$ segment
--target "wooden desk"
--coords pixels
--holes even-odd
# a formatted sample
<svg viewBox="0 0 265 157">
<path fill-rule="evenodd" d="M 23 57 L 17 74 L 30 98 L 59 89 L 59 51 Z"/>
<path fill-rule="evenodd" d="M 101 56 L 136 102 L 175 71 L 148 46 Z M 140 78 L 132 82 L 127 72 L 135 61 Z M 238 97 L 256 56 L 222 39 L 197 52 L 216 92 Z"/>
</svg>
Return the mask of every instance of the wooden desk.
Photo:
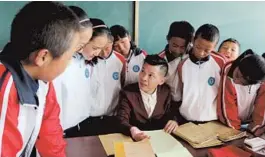
<svg viewBox="0 0 265 157">
<path fill-rule="evenodd" d="M 90 136 L 86 137 L 70 138 L 66 139 L 68 145 L 67 146 L 67 157 L 107 157 L 107 156 L 103 147 L 98 137 L 96 136 Z M 183 144 L 183 146 L 187 148 L 191 154 L 195 157 L 207 157 L 207 154 L 208 148 L 200 149 L 195 149 L 192 147 L 187 143 L 181 139 L 177 137 L 174 137 Z M 235 145 L 242 148 L 244 139 L 238 139 L 240 140 L 235 140 L 231 142 L 226 143 L 225 145 Z"/>
</svg>

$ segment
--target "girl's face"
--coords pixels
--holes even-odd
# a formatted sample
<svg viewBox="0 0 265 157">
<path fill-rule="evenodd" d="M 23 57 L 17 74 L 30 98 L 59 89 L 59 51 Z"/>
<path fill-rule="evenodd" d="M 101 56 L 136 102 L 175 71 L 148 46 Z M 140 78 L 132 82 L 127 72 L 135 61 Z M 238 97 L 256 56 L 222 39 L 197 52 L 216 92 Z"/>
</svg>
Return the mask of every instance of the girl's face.
<svg viewBox="0 0 265 157">
<path fill-rule="evenodd" d="M 96 56 L 98 56 L 108 42 L 108 40 L 107 35 L 103 34 L 105 35 L 97 36 L 93 38 L 89 42 L 84 48 L 82 53 L 86 60 L 91 60 Z"/>
<path fill-rule="evenodd" d="M 83 50 L 86 45 L 90 40 L 92 36 L 93 31 L 92 27 L 88 28 L 82 28 L 80 32 L 80 41 L 78 46 L 77 49 L 78 52 L 82 53 Z"/>
<path fill-rule="evenodd" d="M 227 42 L 223 43 L 219 50 L 219 52 L 225 56 L 229 61 L 234 61 L 239 55 L 239 45 L 233 42 Z"/>
<path fill-rule="evenodd" d="M 114 42 L 113 49 L 114 47 L 114 50 L 120 53 L 127 58 L 129 54 L 131 45 L 130 43 L 131 39 L 130 36 L 127 36 L 123 38 L 119 38 L 119 40 Z"/>
</svg>

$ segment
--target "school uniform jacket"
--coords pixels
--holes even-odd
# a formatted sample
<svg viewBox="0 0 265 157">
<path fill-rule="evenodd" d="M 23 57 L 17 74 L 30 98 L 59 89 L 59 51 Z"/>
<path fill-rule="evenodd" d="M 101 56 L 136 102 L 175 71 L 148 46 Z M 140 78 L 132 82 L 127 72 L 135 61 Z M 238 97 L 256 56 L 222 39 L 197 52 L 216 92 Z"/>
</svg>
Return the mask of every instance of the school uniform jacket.
<svg viewBox="0 0 265 157">
<path fill-rule="evenodd" d="M 76 53 L 73 57 L 70 63 L 64 72 L 58 77 L 53 81 L 54 83 L 56 93 L 58 101 L 60 105 L 61 111 L 60 117 L 62 126 L 64 130 L 74 126 L 81 122 L 90 116 L 90 112 L 91 104 L 95 103 L 90 91 L 91 85 L 91 78 L 93 74 L 93 67 L 85 62 L 84 56 L 83 58 L 81 54 Z"/>
<path fill-rule="evenodd" d="M 94 116 L 113 115 L 119 100 L 119 93 L 124 83 L 125 71 L 125 58 L 120 54 L 114 51 L 112 51 L 108 58 L 103 59 L 103 58 L 98 57 L 98 62 L 95 66 L 94 73 L 96 73 L 97 74 L 92 77 L 91 94 L 93 98 L 94 96 L 95 102 L 96 103 L 91 104 L 90 116 Z"/>
<path fill-rule="evenodd" d="M 31 78 L 19 62 L 9 61 L 1 59 L 0 70 L 0 113 L 0 153 L 2 157 L 29 157 L 35 144 L 39 154 L 42 156 L 57 157 L 65 157 L 65 146 L 66 144 L 63 139 L 63 131 L 60 124 L 59 115 L 60 109 L 56 99 L 55 92 L 52 83 L 45 83 L 41 81 L 36 81 Z"/>
<path fill-rule="evenodd" d="M 199 61 L 191 52 L 189 55 L 189 57 L 179 64 L 178 69 L 179 81 L 179 86 L 178 91 L 182 96 L 182 103 L 180 107 L 180 112 L 183 117 L 188 120 L 195 121 L 205 121 L 216 120 L 217 118 L 216 108 L 218 88 L 219 86 L 221 70 L 225 63 L 224 58 L 218 54 L 213 51 L 209 56 Z"/>
<path fill-rule="evenodd" d="M 135 83 L 138 82 L 138 77 L 144 62 L 145 57 L 147 56 L 147 52 L 138 48 L 137 48 L 134 46 L 132 46 L 130 52 L 129 56 L 126 60 L 126 69 L 125 82 L 125 86 L 129 84 Z"/>
<path fill-rule="evenodd" d="M 249 128 L 251 132 L 253 132 L 257 136 L 261 135 L 265 130 L 264 126 L 265 122 L 265 83 L 246 86 L 241 85 L 233 83 L 233 72 L 237 65 L 237 61 L 242 58 L 238 58 L 235 62 L 231 62 L 225 65 L 219 89 L 218 98 L 218 117 L 220 121 L 229 126 L 235 129 L 240 129 L 241 122 L 250 122 Z"/>
<path fill-rule="evenodd" d="M 168 49 L 168 44 L 165 49 L 166 50 L 164 50 L 158 54 L 160 57 L 165 59 L 168 63 L 168 73 L 167 77 L 166 82 L 170 87 L 172 96 L 172 100 L 177 102 L 181 100 L 181 96 L 177 91 L 179 82 L 179 78 L 177 74 L 177 68 L 180 62 L 189 56 L 186 54 L 180 56 L 176 58 L 172 56 Z M 171 56 L 173 57 L 170 57 Z"/>
<path fill-rule="evenodd" d="M 157 102 L 153 112 L 150 118 L 148 118 L 148 115 L 144 105 L 138 83 L 134 83 L 127 86 L 121 91 L 120 95 L 120 99 L 117 113 L 117 117 L 120 123 L 120 131 L 126 135 L 130 135 L 130 127 L 135 126 L 142 130 L 150 130 L 163 129 L 168 121 L 169 120 L 176 120 L 174 114 L 176 110 L 175 106 L 171 106 L 171 97 L 170 90 L 169 86 L 165 84 L 157 87 Z"/>
</svg>

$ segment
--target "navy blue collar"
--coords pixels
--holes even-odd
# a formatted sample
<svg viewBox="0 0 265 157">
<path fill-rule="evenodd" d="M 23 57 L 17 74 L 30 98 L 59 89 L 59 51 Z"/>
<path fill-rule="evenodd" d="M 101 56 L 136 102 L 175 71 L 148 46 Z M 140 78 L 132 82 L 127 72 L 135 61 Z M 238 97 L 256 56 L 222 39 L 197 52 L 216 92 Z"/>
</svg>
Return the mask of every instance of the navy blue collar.
<svg viewBox="0 0 265 157">
<path fill-rule="evenodd" d="M 207 57 L 200 59 L 196 58 L 196 56 L 192 53 L 192 49 L 189 53 L 189 57 L 190 59 L 193 63 L 198 65 L 201 64 L 205 63 L 205 62 L 209 61 L 210 57 L 210 55 L 207 56 Z"/>
<path fill-rule="evenodd" d="M 38 98 L 36 93 L 37 93 L 39 87 L 38 80 L 33 80 L 25 70 L 19 61 L 17 61 L 6 55 L 2 55 L 0 58 L 1 61 L 8 70 L 12 74 L 13 80 L 15 84 L 18 94 L 19 100 L 21 104 L 25 104 L 29 105 L 30 104 L 39 106 Z M 5 51 L 5 50 L 6 49 L 2 50 Z"/>
</svg>

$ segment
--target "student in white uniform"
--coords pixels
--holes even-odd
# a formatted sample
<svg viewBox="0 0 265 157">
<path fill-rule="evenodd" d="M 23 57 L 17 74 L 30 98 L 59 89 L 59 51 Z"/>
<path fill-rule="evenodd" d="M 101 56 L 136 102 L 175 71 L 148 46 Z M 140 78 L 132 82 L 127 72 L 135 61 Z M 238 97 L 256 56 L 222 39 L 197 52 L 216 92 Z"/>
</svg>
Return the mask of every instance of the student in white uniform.
<svg viewBox="0 0 265 157">
<path fill-rule="evenodd" d="M 225 60 L 222 56 L 215 52 L 213 52 L 218 42 L 219 38 L 219 31 L 217 27 L 213 25 L 209 24 L 204 24 L 196 31 L 193 44 L 193 47 L 189 54 L 189 58 L 186 59 L 181 62 L 178 67 L 179 82 L 178 91 L 182 96 L 182 103 L 180 107 L 180 113 L 183 117 L 182 123 L 186 122 L 186 120 L 200 123 L 206 121 L 217 120 L 217 96 L 220 79 L 221 71 L 225 63 Z"/>
<path fill-rule="evenodd" d="M 123 55 L 126 59 L 126 65 L 125 86 L 129 84 L 135 83 L 138 82 L 138 76 L 140 72 L 145 58 L 147 54 L 144 50 L 142 50 L 135 45 L 131 40 L 128 30 L 126 30 L 123 26 L 119 25 L 115 25 L 110 28 L 112 35 L 114 38 L 114 47 L 113 45 L 114 50 L 118 52 Z"/>
<path fill-rule="evenodd" d="M 124 83 L 125 67 L 125 58 L 120 54 L 113 50 L 113 38 L 111 34 L 109 34 L 108 39 L 108 43 L 100 54 L 97 58 L 98 63 L 95 65 L 95 69 L 96 77 L 92 77 L 92 83 L 91 88 L 92 94 L 95 99 L 95 103 L 92 104 L 90 111 L 90 122 L 87 127 L 90 129 L 90 135 L 95 135 L 111 133 L 117 132 L 117 126 L 116 128 L 117 121 L 115 115 L 114 117 L 116 107 L 118 103 L 119 97 L 119 93 Z"/>
<path fill-rule="evenodd" d="M 82 41 L 84 41 L 80 43 L 79 51 L 73 57 L 71 62 L 63 74 L 58 78 L 54 81 L 58 101 L 61 107 L 61 123 L 65 133 L 65 137 L 71 137 L 82 136 L 86 135 L 86 126 L 84 121 L 89 117 L 90 110 L 90 106 L 94 101 L 93 97 L 91 96 L 90 89 L 91 82 L 90 81 L 93 74 L 93 66 L 95 62 L 91 60 L 100 53 L 105 46 L 107 42 L 107 36 L 104 30 L 96 28 L 98 27 L 97 20 L 89 19 L 86 14 L 81 8 L 72 6 L 70 7 L 76 14 L 80 20 L 80 24 L 84 30 L 81 34 L 83 36 Z M 93 25 L 93 35 L 92 32 L 92 28 L 91 21 Z"/>
<path fill-rule="evenodd" d="M 170 26 L 168 34 L 166 38 L 168 43 L 163 51 L 159 53 L 159 56 L 165 59 L 168 63 L 169 68 L 167 77 L 166 82 L 170 87 L 171 88 L 172 100 L 178 103 L 181 99 L 181 95 L 177 95 L 177 92 L 176 92 L 178 84 L 179 79 L 178 78 L 177 71 L 177 67 L 180 62 L 184 59 L 188 57 L 187 51 L 188 52 L 191 48 L 191 43 L 194 33 L 194 29 L 192 25 L 188 22 L 184 21 L 174 21 Z"/>
<path fill-rule="evenodd" d="M 241 129 L 241 125 L 245 124 L 249 124 L 247 128 L 250 132 L 256 136 L 259 136 L 264 133 L 265 129 L 265 69 L 265 58 L 262 57 L 256 54 L 251 50 L 247 50 L 234 61 L 226 64 L 223 71 L 219 89 L 217 106 L 218 116 L 219 120 L 226 125 L 232 128 L 237 129 Z"/>
</svg>

